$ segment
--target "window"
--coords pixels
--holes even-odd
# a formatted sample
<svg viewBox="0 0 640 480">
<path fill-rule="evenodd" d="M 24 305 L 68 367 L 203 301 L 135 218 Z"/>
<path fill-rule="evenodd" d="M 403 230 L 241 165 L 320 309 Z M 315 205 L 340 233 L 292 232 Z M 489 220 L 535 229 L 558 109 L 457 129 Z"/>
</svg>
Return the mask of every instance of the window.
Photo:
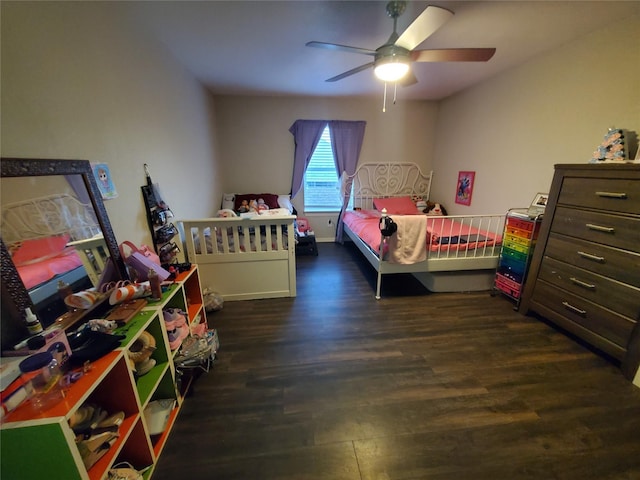
<svg viewBox="0 0 640 480">
<path fill-rule="evenodd" d="M 305 212 L 315 212 L 340 211 L 342 204 L 342 200 L 340 197 L 340 188 L 339 179 L 336 170 L 334 157 L 331 145 L 331 138 L 328 124 L 323 131 L 321 138 L 310 160 L 304 176 L 304 206 Z"/>
</svg>

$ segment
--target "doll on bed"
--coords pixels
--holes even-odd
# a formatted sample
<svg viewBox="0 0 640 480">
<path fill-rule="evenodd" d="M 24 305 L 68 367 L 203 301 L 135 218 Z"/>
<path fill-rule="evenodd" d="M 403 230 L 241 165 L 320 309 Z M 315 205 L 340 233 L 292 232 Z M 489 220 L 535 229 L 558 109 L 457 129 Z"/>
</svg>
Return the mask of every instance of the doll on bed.
<svg viewBox="0 0 640 480">
<path fill-rule="evenodd" d="M 238 213 L 245 213 L 249 212 L 249 202 L 246 200 L 242 200 L 241 204 L 238 209 Z"/>
<path fill-rule="evenodd" d="M 269 210 L 269 207 L 265 202 L 263 198 L 258 198 L 257 203 L 257 209 L 258 213 L 268 210 Z"/>
</svg>

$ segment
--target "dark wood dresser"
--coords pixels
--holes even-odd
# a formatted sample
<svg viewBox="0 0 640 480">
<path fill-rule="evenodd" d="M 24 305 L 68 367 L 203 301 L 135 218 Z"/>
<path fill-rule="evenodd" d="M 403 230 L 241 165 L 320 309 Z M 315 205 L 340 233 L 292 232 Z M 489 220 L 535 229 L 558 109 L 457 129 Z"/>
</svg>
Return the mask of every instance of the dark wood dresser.
<svg viewBox="0 0 640 480">
<path fill-rule="evenodd" d="M 562 164 L 556 166 L 548 201 L 520 307 L 522 313 L 535 312 L 614 358 L 620 360 L 625 377 L 632 379 L 640 361 L 640 164 Z"/>
</svg>

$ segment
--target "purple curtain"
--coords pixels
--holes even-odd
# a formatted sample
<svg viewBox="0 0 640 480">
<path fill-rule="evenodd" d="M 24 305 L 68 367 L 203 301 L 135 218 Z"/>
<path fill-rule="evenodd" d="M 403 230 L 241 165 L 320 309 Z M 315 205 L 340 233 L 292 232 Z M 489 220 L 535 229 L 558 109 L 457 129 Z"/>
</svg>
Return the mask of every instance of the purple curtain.
<svg viewBox="0 0 640 480">
<path fill-rule="evenodd" d="M 298 120 L 290 127 L 289 131 L 293 134 L 295 143 L 294 164 L 291 191 L 292 199 L 297 194 L 302 186 L 305 171 L 310 161 L 312 155 L 322 135 L 322 133 L 328 122 L 325 120 Z"/>
<path fill-rule="evenodd" d="M 80 202 L 86 205 L 91 205 L 91 200 L 87 188 L 81 175 L 64 175 L 67 181 L 73 190 L 77 197 Z"/>
<path fill-rule="evenodd" d="M 329 121 L 329 127 L 333 152 L 339 179 L 344 174 L 351 176 L 355 173 L 363 141 L 366 121 L 336 121 Z M 342 207 L 338 218 L 335 241 L 341 243 L 343 239 L 343 226 L 341 221 L 343 214 L 347 207 L 350 197 L 352 180 L 349 180 L 344 187 L 344 194 Z"/>
<path fill-rule="evenodd" d="M 73 190 L 76 196 L 81 203 L 90 207 L 90 211 L 97 223 L 97 220 L 96 212 L 94 211 L 89 192 L 84 182 L 82 175 L 65 175 L 65 178 Z"/>
</svg>

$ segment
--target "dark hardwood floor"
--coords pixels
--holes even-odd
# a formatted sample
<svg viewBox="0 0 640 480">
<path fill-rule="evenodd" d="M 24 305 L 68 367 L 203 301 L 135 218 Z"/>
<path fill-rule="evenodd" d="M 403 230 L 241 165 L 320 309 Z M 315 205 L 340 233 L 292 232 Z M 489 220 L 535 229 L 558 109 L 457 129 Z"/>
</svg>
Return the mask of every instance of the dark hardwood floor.
<svg viewBox="0 0 640 480">
<path fill-rule="evenodd" d="M 199 377 L 179 416 L 153 476 L 154 480 L 177 479 L 397 480 L 522 479 L 640 479 L 640 390 L 625 379 L 617 366 L 539 320 L 517 314 L 508 298 L 483 293 L 431 294 L 409 276 L 384 277 L 382 300 L 374 300 L 375 273 L 352 245 L 319 244 L 319 257 L 298 257 L 298 298 L 225 303 L 223 310 L 209 315 L 209 325 L 218 329 L 221 346 L 218 360 L 212 371 Z"/>
</svg>

